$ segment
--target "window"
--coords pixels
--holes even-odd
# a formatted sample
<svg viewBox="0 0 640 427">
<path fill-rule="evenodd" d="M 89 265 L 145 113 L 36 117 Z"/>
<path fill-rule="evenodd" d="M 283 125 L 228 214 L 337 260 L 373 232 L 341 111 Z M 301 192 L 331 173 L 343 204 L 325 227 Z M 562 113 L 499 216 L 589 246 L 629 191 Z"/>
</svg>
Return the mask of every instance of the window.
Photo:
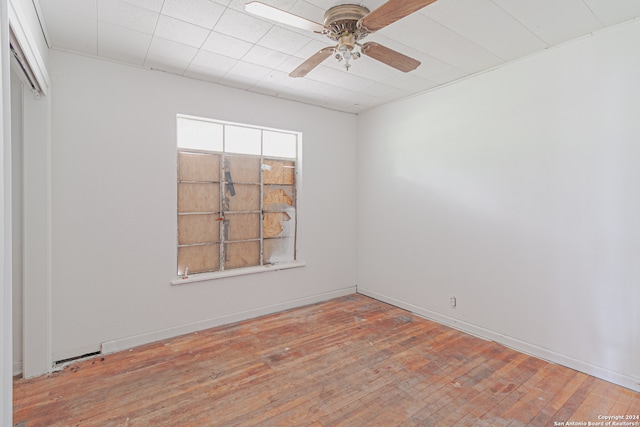
<svg viewBox="0 0 640 427">
<path fill-rule="evenodd" d="M 293 262 L 296 258 L 296 234 L 297 164 L 300 133 L 276 130 L 210 120 L 188 116 L 177 115 L 178 174 L 177 227 L 178 233 L 177 272 L 179 276 Z"/>
</svg>

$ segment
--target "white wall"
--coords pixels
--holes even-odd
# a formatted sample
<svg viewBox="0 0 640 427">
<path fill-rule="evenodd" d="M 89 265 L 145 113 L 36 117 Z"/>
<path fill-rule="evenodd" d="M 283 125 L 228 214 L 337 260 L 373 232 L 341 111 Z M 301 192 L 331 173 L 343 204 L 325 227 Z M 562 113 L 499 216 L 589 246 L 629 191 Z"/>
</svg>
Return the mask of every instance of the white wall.
<svg viewBox="0 0 640 427">
<path fill-rule="evenodd" d="M 355 215 L 356 205 L 355 145 L 357 126 L 355 115 L 345 114 L 154 71 L 149 71 L 52 50 L 49 55 L 52 86 L 52 126 L 53 358 L 58 360 L 99 350 L 102 342 L 136 337 L 126 343 L 138 343 L 170 334 L 252 316 L 355 291 L 356 279 Z M 302 192 L 298 207 L 298 259 L 307 262 L 305 267 L 171 287 L 169 281 L 176 278 L 176 168 L 175 113 L 180 113 L 303 132 Z"/>
<path fill-rule="evenodd" d="M 14 151 L 11 157 L 14 183 L 11 196 L 13 203 L 12 236 L 15 247 L 12 252 L 13 262 L 12 276 L 14 297 L 13 302 L 13 372 L 17 373 L 22 366 L 25 376 L 34 376 L 48 372 L 51 368 L 50 316 L 51 304 L 51 257 L 50 234 L 51 203 L 50 195 L 49 110 L 50 97 L 36 97 L 28 90 L 21 90 L 17 84 L 11 88 L 12 113 L 20 114 L 18 119 L 12 121 L 12 147 Z M 47 94 L 49 82 L 46 66 L 48 50 L 35 9 L 35 3 L 30 0 L 9 0 L 8 5 L 9 21 L 27 61 L 32 69 L 43 92 Z"/>
<path fill-rule="evenodd" d="M 22 165 L 22 115 L 23 85 L 12 68 L 11 73 L 11 140 L 12 154 L 11 158 L 12 172 L 12 262 L 12 293 L 13 345 L 13 375 L 22 373 L 22 350 L 23 344 L 22 317 L 23 260 L 22 256 L 23 246 L 22 220 L 23 216 L 22 179 L 23 170 Z"/>
<path fill-rule="evenodd" d="M 0 426 L 7 427 L 12 426 L 12 289 L 11 273 L 12 269 L 11 209 L 11 135 L 10 128 L 11 116 L 10 87 L 8 11 L 6 2 L 0 2 L 0 138 L 1 143 L 0 152 Z"/>
<path fill-rule="evenodd" d="M 368 111 L 360 116 L 358 154 L 358 291 L 401 305 L 432 318 L 635 389 L 640 390 L 640 196 L 640 79 L 640 22 L 635 22 L 556 48 L 447 87 Z M 450 296 L 457 297 L 457 308 L 450 308 Z"/>
<path fill-rule="evenodd" d="M 22 359 L 23 375 L 28 378 L 50 372 L 52 365 L 51 321 L 52 317 L 52 234 L 51 225 L 52 211 L 50 118 L 51 112 L 51 96 L 35 97 L 26 87 L 23 91 L 22 108 L 22 155 L 23 161 L 22 198 L 23 208 L 22 228 L 23 243 L 22 266 L 23 270 L 22 309 L 23 321 L 21 327 L 23 334 L 23 346 Z"/>
</svg>

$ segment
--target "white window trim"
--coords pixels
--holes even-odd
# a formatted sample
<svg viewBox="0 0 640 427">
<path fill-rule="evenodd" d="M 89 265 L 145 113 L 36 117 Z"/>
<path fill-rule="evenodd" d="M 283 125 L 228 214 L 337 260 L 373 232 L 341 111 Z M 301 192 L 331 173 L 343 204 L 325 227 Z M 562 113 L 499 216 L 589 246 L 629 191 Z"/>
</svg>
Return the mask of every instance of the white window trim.
<svg viewBox="0 0 640 427">
<path fill-rule="evenodd" d="M 302 267 L 306 266 L 306 262 L 302 261 L 295 261 L 291 262 L 275 264 L 271 264 L 260 266 L 246 267 L 235 269 L 203 273 L 198 273 L 191 276 L 183 276 L 170 282 L 171 285 L 180 285 L 198 282 L 214 280 L 231 277 L 238 276 L 282 270 Z"/>
</svg>

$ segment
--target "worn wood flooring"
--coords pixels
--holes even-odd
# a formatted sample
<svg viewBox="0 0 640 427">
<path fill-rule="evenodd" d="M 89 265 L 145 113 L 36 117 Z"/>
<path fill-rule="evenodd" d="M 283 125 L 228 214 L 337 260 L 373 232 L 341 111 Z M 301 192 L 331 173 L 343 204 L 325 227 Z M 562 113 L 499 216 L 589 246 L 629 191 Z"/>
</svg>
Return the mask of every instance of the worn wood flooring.
<svg viewBox="0 0 640 427">
<path fill-rule="evenodd" d="M 195 333 L 121 352 L 78 362 L 57 373 L 30 380 L 14 381 L 14 424 L 25 427 L 84 426 L 315 426 L 558 426 L 571 421 L 598 423 L 600 416 L 640 414 L 640 394 L 630 390 L 463 333 L 361 295 L 352 295 L 318 304 Z"/>
</svg>

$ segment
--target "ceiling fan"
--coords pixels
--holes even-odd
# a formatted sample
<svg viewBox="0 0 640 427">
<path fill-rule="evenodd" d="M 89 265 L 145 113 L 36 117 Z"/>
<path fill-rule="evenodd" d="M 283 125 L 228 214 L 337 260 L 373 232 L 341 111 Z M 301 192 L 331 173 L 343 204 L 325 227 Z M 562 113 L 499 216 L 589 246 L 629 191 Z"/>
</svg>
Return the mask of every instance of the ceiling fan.
<svg viewBox="0 0 640 427">
<path fill-rule="evenodd" d="M 401 71 L 406 72 L 412 71 L 420 65 L 419 61 L 375 42 L 359 43 L 363 38 L 411 14 L 437 0 L 389 0 L 371 12 L 366 7 L 356 4 L 342 4 L 329 8 L 324 14 L 324 25 L 274 7 L 258 1 L 253 1 L 246 4 L 245 9 L 249 13 L 284 24 L 325 35 L 339 44 L 324 48 L 313 55 L 301 64 L 288 75 L 292 77 L 304 77 L 324 60 L 333 55 L 339 61 L 345 61 L 344 67 L 348 70 L 351 65 L 349 60 L 356 60 L 363 54 Z"/>
</svg>

